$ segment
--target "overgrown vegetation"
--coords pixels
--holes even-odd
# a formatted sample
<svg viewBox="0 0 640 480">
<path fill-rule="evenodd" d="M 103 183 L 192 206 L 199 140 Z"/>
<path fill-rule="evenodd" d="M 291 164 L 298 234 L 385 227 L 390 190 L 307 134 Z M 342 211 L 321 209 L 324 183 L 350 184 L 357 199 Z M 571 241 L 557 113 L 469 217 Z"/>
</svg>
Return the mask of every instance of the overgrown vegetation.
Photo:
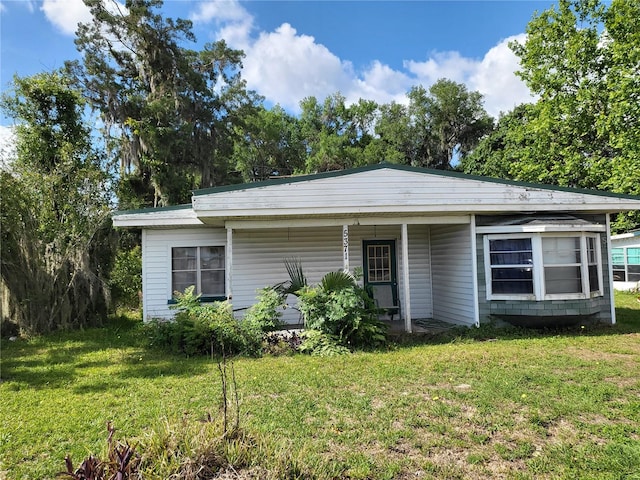
<svg viewBox="0 0 640 480">
<path fill-rule="evenodd" d="M 271 289 L 273 297 L 280 295 L 279 303 L 283 304 L 288 294 L 298 297 L 298 308 L 302 315 L 305 331 L 301 336 L 300 352 L 316 355 L 334 355 L 348 352 L 354 349 L 377 347 L 385 345 L 387 327 L 379 318 L 380 310 L 370 294 L 358 284 L 358 277 L 349 272 L 341 271 L 328 272 L 316 286 L 309 285 L 300 260 L 295 258 L 285 259 L 285 266 L 290 277 L 289 281 L 277 285 Z"/>
<path fill-rule="evenodd" d="M 255 356 L 260 354 L 264 330 L 257 320 L 249 322 L 244 321 L 240 322 L 233 316 L 231 305 L 227 302 L 217 302 L 210 304 L 201 303 L 198 295 L 194 294 L 194 287 L 190 286 L 184 293 L 176 292 L 176 304 L 171 307 L 178 311 L 173 320 L 155 320 L 146 325 L 147 335 L 151 345 L 167 348 L 174 353 L 181 353 L 188 356 L 199 355 L 221 356 L 242 354 L 250 356 Z"/>
<path fill-rule="evenodd" d="M 374 347 L 382 345 L 386 340 L 386 325 L 377 318 L 380 312 L 374 301 L 365 289 L 358 285 L 356 279 L 351 274 L 340 271 L 325 275 L 319 285 L 304 287 L 297 292 L 299 299 L 299 306 L 304 318 L 305 328 L 318 331 L 328 336 L 324 343 L 332 339 L 342 346 L 353 348 Z M 306 337 L 304 344 L 311 337 Z"/>
<path fill-rule="evenodd" d="M 12 322 L 22 333 L 31 334 L 98 324 L 106 318 L 110 297 L 107 281 L 111 266 L 114 243 L 109 216 L 110 172 L 100 153 L 93 148 L 88 126 L 83 118 L 85 103 L 79 91 L 71 86 L 71 80 L 59 71 L 14 80 L 14 90 L 3 95 L 1 105 L 4 112 L 22 122 L 16 129 L 17 157 L 4 161 L 0 174 L 1 206 L 0 211 L 1 235 L 0 246 L 1 260 L 0 295 L 3 299 L 3 310 L 0 317 L 2 331 L 11 331 L 4 322 Z"/>
<path fill-rule="evenodd" d="M 92 453 L 105 455 L 104 424 L 110 419 L 118 426 L 118 437 L 136 444 L 145 478 L 169 478 L 171 472 L 193 473 L 204 467 L 223 474 L 268 479 L 503 478 L 634 478 L 640 468 L 640 361 L 640 305 L 635 294 L 616 293 L 618 325 L 546 331 L 472 329 L 441 337 L 427 337 L 383 351 L 319 358 L 307 355 L 235 359 L 234 364 L 240 407 L 240 433 L 223 442 L 222 394 L 216 364 L 206 357 L 186 358 L 143 347 L 140 322 L 120 319 L 104 328 L 53 334 L 28 340 L 2 341 L 0 398 L 0 470 L 6 478 L 51 478 L 63 468 L 66 454 L 77 460 Z M 232 428 L 235 421 L 232 407 L 228 423 Z M 234 393 L 226 394 L 233 404 Z"/>
<path fill-rule="evenodd" d="M 142 253 L 139 245 L 135 245 L 130 249 L 121 249 L 116 253 L 113 268 L 110 275 L 109 285 L 111 289 L 112 299 L 116 306 L 128 308 L 139 308 L 141 303 L 142 281 Z"/>
</svg>

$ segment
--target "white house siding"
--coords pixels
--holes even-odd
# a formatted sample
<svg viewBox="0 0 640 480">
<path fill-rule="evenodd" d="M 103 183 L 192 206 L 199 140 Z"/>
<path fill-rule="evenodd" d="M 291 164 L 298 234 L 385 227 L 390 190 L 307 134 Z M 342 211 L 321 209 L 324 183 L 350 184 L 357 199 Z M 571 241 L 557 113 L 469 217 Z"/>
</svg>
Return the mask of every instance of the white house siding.
<svg viewBox="0 0 640 480">
<path fill-rule="evenodd" d="M 431 226 L 431 261 L 433 288 L 433 315 L 434 319 L 455 323 L 471 325 L 475 323 L 473 291 L 474 287 L 472 263 L 474 259 L 471 250 L 470 225 L 453 225 L 451 226 Z"/>
<path fill-rule="evenodd" d="M 168 301 L 171 297 L 171 248 L 181 246 L 224 246 L 226 242 L 226 230 L 222 228 L 197 227 L 195 228 L 163 229 L 146 229 L 143 238 L 143 315 L 144 319 L 159 318 L 169 318 L 175 313 L 169 309 Z"/>
<path fill-rule="evenodd" d="M 240 314 L 255 302 L 257 289 L 280 282 L 285 281 L 289 278 L 283 259 L 295 257 L 301 260 L 304 272 L 310 284 L 316 284 L 328 272 L 342 269 L 342 227 L 311 227 L 303 228 L 263 229 L 235 230 L 233 238 L 233 256 L 234 260 L 233 283 L 233 304 Z M 411 287 L 412 315 L 416 318 L 430 318 L 432 314 L 429 262 L 428 225 L 416 225 L 409 227 L 410 282 Z M 362 268 L 363 240 L 395 240 L 400 294 L 402 299 L 402 277 L 400 243 L 400 226 L 349 226 L 349 255 L 351 272 L 357 267 Z M 298 311 L 292 309 L 284 312 L 284 320 L 288 323 L 298 323 L 301 319 Z M 290 305 L 295 305 L 296 299 L 292 297 L 288 299 Z"/>
<path fill-rule="evenodd" d="M 233 237 L 233 301 L 234 309 L 247 308 L 255 303 L 257 290 L 290 279 L 283 261 L 287 258 L 300 258 L 308 282 L 312 284 L 318 282 L 326 272 L 342 269 L 342 227 L 328 227 L 326 228 L 296 228 L 235 230 Z M 283 320 L 289 323 L 299 323 L 300 313 L 292 309 L 284 312 Z M 295 298 L 290 298 L 289 302 L 295 306 Z"/>
</svg>

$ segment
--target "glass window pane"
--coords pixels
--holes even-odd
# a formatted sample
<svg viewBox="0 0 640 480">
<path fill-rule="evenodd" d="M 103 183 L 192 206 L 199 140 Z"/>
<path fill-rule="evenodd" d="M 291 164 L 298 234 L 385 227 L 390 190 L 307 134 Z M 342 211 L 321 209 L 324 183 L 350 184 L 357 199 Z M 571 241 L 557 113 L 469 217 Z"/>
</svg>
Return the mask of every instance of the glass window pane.
<svg viewBox="0 0 640 480">
<path fill-rule="evenodd" d="M 597 264 L 598 262 L 597 256 L 596 241 L 595 237 L 586 237 L 587 245 L 587 260 L 589 264 Z"/>
<path fill-rule="evenodd" d="M 581 270 L 579 266 L 568 266 L 564 267 L 545 267 L 544 271 L 545 275 L 545 288 L 547 294 L 576 293 L 582 293 L 582 288 L 580 270 Z"/>
<path fill-rule="evenodd" d="M 508 239 L 490 240 L 489 244 L 491 265 L 531 265 L 533 262 L 533 257 L 530 237 L 521 239 Z"/>
<path fill-rule="evenodd" d="M 179 271 L 172 273 L 172 292 L 184 292 L 187 287 L 191 286 L 195 286 L 197 282 L 197 277 L 195 271 Z"/>
<path fill-rule="evenodd" d="M 627 248 L 627 264 L 630 265 L 640 265 L 640 248 L 636 248 L 634 247 L 632 248 Z"/>
<path fill-rule="evenodd" d="M 225 272 L 220 270 L 201 271 L 201 292 L 203 296 L 225 296 Z"/>
<path fill-rule="evenodd" d="M 620 265 L 624 265 L 625 262 L 624 257 L 624 249 L 622 248 L 612 248 L 611 253 L 612 251 L 612 263 L 615 264 Z"/>
<path fill-rule="evenodd" d="M 636 282 L 640 281 L 640 265 L 629 265 L 628 268 L 628 281 L 632 282 Z"/>
<path fill-rule="evenodd" d="M 492 278 L 492 294 L 529 294 L 533 293 L 532 268 L 495 268 L 491 270 Z"/>
<path fill-rule="evenodd" d="M 495 252 L 524 251 L 531 251 L 531 238 L 515 238 L 513 239 L 502 239 L 490 240 L 490 251 Z"/>
<path fill-rule="evenodd" d="M 520 252 L 498 253 L 490 253 L 491 265 L 528 265 L 532 264 L 532 252 L 531 251 L 527 252 Z"/>
<path fill-rule="evenodd" d="M 595 292 L 599 290 L 599 286 L 598 271 L 597 265 L 591 265 L 587 268 L 589 268 L 589 280 L 590 292 Z"/>
<path fill-rule="evenodd" d="M 613 274 L 613 280 L 616 281 L 626 281 L 626 273 L 624 267 L 621 269 L 616 269 L 614 265 Z"/>
<path fill-rule="evenodd" d="M 542 240 L 542 244 L 544 264 L 549 265 L 574 264 L 581 262 L 580 257 L 580 237 L 544 237 Z"/>
<path fill-rule="evenodd" d="M 201 269 L 205 270 L 212 269 L 223 269 L 225 266 L 224 251 L 224 247 L 200 247 L 200 265 Z"/>
<path fill-rule="evenodd" d="M 173 247 L 172 250 L 172 270 L 196 270 L 197 262 L 197 247 Z"/>
</svg>

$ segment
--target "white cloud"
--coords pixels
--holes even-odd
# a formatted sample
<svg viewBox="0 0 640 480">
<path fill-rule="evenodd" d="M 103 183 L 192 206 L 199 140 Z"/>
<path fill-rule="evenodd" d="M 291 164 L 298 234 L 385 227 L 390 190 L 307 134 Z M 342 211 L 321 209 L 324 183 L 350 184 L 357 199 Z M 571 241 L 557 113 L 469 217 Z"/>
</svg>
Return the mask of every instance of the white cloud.
<svg viewBox="0 0 640 480">
<path fill-rule="evenodd" d="M 488 51 L 481 60 L 463 57 L 457 52 L 437 52 L 424 62 L 406 61 L 405 68 L 415 75 L 417 80 L 427 88 L 440 78 L 447 78 L 457 82 L 466 84 L 469 90 L 478 91 L 484 96 L 485 108 L 490 115 L 497 117 L 501 111 L 506 112 L 521 103 L 533 100 L 525 84 L 513 73 L 519 69 L 519 59 L 510 49 L 508 45 L 512 40 L 524 41 L 526 35 L 522 34 L 504 39 Z"/>
<path fill-rule="evenodd" d="M 395 70 L 377 60 L 372 63 L 370 67 L 361 74 L 359 78 L 354 79 L 352 89 L 345 94 L 348 102 L 356 102 L 359 98 L 374 100 L 379 103 L 388 103 L 394 101 L 400 103 L 406 103 L 406 92 L 410 89 L 414 82 L 412 78 L 404 73 Z"/>
<path fill-rule="evenodd" d="M 528 88 L 524 83 L 514 72 L 520 69 L 519 58 L 509 49 L 508 44 L 512 41 L 524 42 L 526 34 L 520 34 L 503 40 L 488 51 L 473 73 L 466 82 L 470 89 L 478 91 L 484 95 L 485 107 L 488 112 L 496 118 L 500 112 L 506 112 L 513 109 L 518 104 L 535 100 Z"/>
<path fill-rule="evenodd" d="M 88 7 L 84 4 L 83 0 L 44 0 L 41 9 L 49 21 L 65 35 L 74 36 L 79 23 L 87 23 L 92 20 L 92 16 Z M 112 13 L 123 12 L 127 11 L 123 3 L 116 0 L 104 0 L 106 9 Z"/>
<path fill-rule="evenodd" d="M 461 83 L 473 72 L 477 64 L 474 60 L 467 58 L 461 56 L 459 52 L 453 51 L 447 52 L 434 52 L 430 58 L 423 62 L 409 60 L 404 62 L 404 66 L 408 71 L 412 73 L 424 83 L 429 85 L 434 83 L 441 78 L 445 78 Z"/>
<path fill-rule="evenodd" d="M 44 0 L 41 9 L 49 21 L 53 24 L 64 34 L 74 36 L 77 29 L 78 23 L 85 23 L 90 21 L 92 17 L 89 8 L 84 4 L 82 0 Z"/>
<path fill-rule="evenodd" d="M 200 2 L 196 11 L 191 14 L 190 18 L 193 22 L 206 23 L 212 21 L 218 23 L 231 21 L 236 22 L 244 21 L 249 14 L 236 0 L 209 0 Z"/>
<path fill-rule="evenodd" d="M 508 47 L 510 40 L 524 40 L 524 34 L 502 40 L 480 59 L 465 57 L 456 51 L 432 52 L 425 61 L 413 59 L 404 61 L 402 69 L 394 69 L 374 59 L 369 66 L 358 72 L 348 59 L 341 59 L 311 36 L 299 33 L 287 22 L 270 32 L 262 31 L 255 35 L 254 20 L 250 13 L 235 0 L 213 0 L 201 3 L 191 17 L 194 22 L 215 23 L 215 38 L 225 39 L 231 47 L 244 50 L 243 75 L 249 88 L 255 90 L 271 103 L 277 103 L 294 112 L 299 111 L 299 101 L 308 96 L 314 96 L 320 100 L 333 93 L 340 91 L 350 103 L 364 97 L 384 104 L 393 101 L 405 103 L 407 91 L 413 86 L 420 84 L 427 88 L 442 77 L 466 84 L 469 89 L 483 93 L 487 112 L 496 118 L 501 111 L 508 111 L 518 104 L 532 99 L 527 88 L 513 72 L 519 68 L 518 59 Z"/>
<path fill-rule="evenodd" d="M 215 33 L 215 37 L 219 39 L 224 39 L 228 44 L 234 48 L 241 49 L 246 51 L 250 46 L 250 36 L 253 30 L 253 18 L 246 9 L 239 4 L 236 0 L 211 0 L 198 3 L 198 8 L 188 17 L 195 23 L 204 23 L 213 22 L 219 28 Z"/>
<path fill-rule="evenodd" d="M 308 96 L 316 96 L 319 100 L 338 91 L 346 94 L 352 87 L 355 77 L 351 63 L 342 61 L 324 46 L 315 42 L 313 37 L 306 35 L 299 35 L 291 25 L 284 23 L 272 33 L 262 33 L 246 52 L 243 73 L 249 87 L 256 90 L 270 101 L 292 110 L 297 110 L 300 100 Z"/>
</svg>

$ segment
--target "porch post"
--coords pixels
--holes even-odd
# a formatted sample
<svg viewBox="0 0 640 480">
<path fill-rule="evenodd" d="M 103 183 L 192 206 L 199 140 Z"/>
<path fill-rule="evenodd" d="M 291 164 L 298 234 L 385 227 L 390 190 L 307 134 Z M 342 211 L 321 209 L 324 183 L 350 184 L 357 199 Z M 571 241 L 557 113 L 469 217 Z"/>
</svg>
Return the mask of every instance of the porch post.
<svg viewBox="0 0 640 480">
<path fill-rule="evenodd" d="M 473 285 L 474 318 L 476 327 L 480 327 L 479 308 L 478 279 L 478 271 L 477 266 L 478 260 L 476 236 L 476 221 L 475 214 L 471 214 L 470 232 L 471 236 L 470 240 L 471 244 L 471 263 L 473 279 L 472 283 Z"/>
<path fill-rule="evenodd" d="M 232 257 L 233 251 L 233 228 L 227 227 L 226 231 L 227 235 L 227 239 L 225 253 L 225 287 L 227 299 L 230 303 L 232 300 L 232 275 L 233 261 Z"/>
<path fill-rule="evenodd" d="M 610 302 L 611 316 L 611 325 L 616 324 L 615 298 L 614 297 L 613 280 L 612 257 L 611 232 L 610 215 L 608 212 L 606 215 L 606 240 L 608 263 L 607 273 L 608 281 Z M 599 263 L 603 262 L 602 261 L 602 255 L 600 254 L 601 258 L 599 259 Z"/>
<path fill-rule="evenodd" d="M 409 264 L 408 237 L 408 231 L 407 224 L 403 223 L 401 227 L 401 250 L 402 256 L 403 278 L 403 296 L 404 300 L 402 308 L 405 318 L 405 330 L 408 334 L 412 332 L 411 305 L 410 297 Z"/>
<path fill-rule="evenodd" d="M 343 248 L 343 269 L 345 273 L 348 273 L 350 268 L 349 263 L 349 232 L 348 225 L 344 224 L 342 232 Z"/>
</svg>

